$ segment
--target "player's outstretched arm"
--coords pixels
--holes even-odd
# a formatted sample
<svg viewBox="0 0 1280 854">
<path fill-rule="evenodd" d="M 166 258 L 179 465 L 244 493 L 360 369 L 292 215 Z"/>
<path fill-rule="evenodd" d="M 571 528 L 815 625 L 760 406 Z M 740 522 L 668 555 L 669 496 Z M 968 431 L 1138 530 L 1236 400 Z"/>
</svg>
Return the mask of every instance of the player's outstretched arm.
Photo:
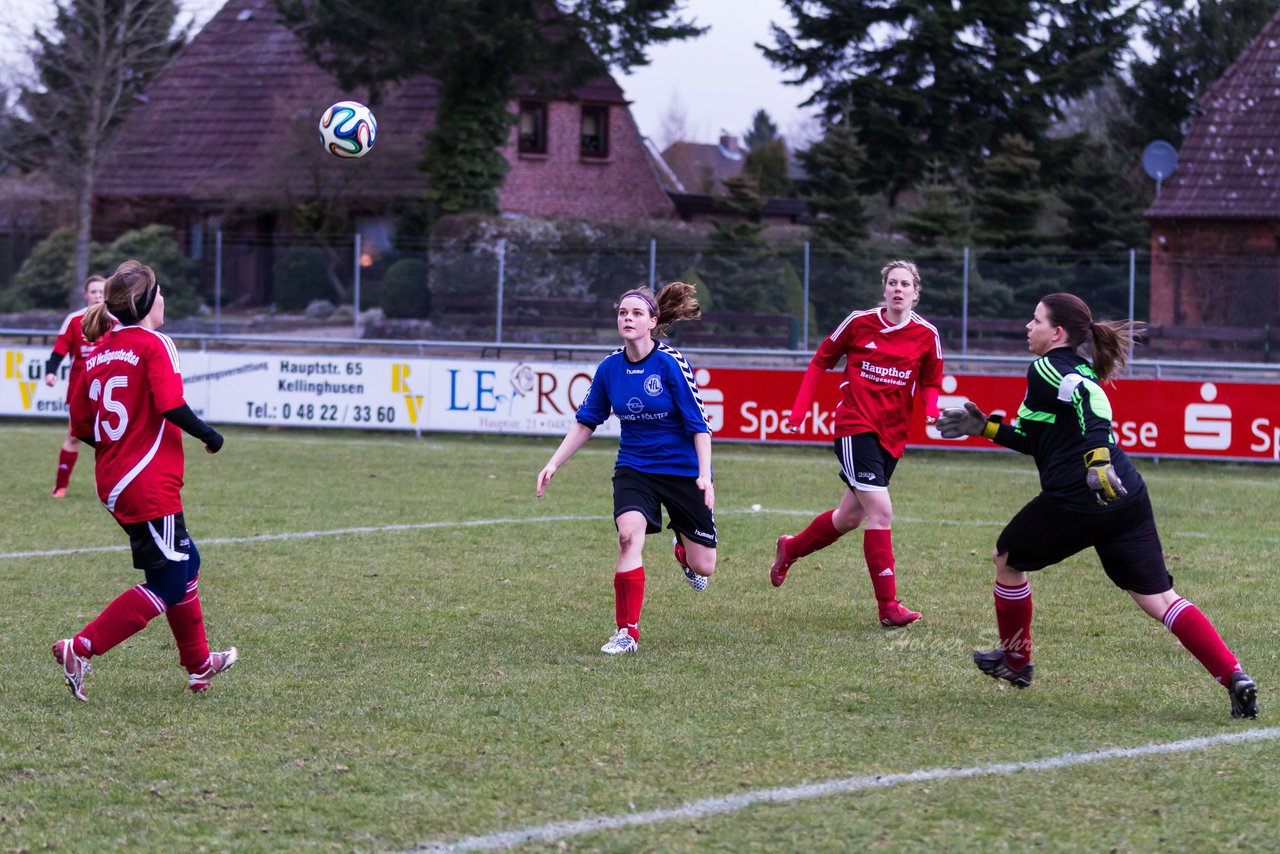
<svg viewBox="0 0 1280 854">
<path fill-rule="evenodd" d="M 998 422 L 993 421 L 974 403 L 966 402 L 963 408 L 948 408 L 941 415 L 937 422 L 936 427 L 943 438 L 958 438 L 962 436 L 982 436 L 993 439 L 998 429 Z"/>
<path fill-rule="evenodd" d="M 224 441 L 223 436 L 201 419 L 185 404 L 163 412 L 163 416 L 181 429 L 204 443 L 207 453 L 217 453 L 223 445 Z"/>
<path fill-rule="evenodd" d="M 587 425 L 576 421 L 569 430 L 559 446 L 548 462 L 538 474 L 536 485 L 536 496 L 541 498 L 559 467 L 576 453 L 593 434 L 593 429 Z"/>
</svg>

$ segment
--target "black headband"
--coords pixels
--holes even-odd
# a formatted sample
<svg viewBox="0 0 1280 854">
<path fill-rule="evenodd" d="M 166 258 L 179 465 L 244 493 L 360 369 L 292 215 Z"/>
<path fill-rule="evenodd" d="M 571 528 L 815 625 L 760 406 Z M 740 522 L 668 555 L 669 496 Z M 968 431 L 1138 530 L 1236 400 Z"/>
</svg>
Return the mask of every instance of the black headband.
<svg viewBox="0 0 1280 854">
<path fill-rule="evenodd" d="M 135 325 L 149 314 L 158 292 L 158 281 L 154 281 L 148 289 L 137 307 L 137 314 L 131 317 L 128 311 L 114 313 L 118 320 L 125 325 Z"/>
</svg>

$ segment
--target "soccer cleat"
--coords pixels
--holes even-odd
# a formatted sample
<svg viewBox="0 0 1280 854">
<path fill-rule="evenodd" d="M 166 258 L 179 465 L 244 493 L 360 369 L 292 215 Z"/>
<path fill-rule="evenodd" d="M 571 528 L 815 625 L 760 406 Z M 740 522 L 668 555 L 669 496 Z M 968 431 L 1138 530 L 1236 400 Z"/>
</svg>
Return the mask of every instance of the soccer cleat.
<svg viewBox="0 0 1280 854">
<path fill-rule="evenodd" d="M 55 499 L 60 499 L 65 497 L 66 493 L 66 487 L 55 487 L 51 493 L 51 497 Z"/>
<path fill-rule="evenodd" d="M 973 654 L 973 661 L 980 670 L 993 678 L 1006 680 L 1019 689 L 1029 687 L 1032 682 L 1034 666 L 1029 660 L 1023 667 L 1015 670 L 1006 662 L 1004 649 L 995 649 L 990 651 L 975 650 Z"/>
<path fill-rule="evenodd" d="M 794 537 L 787 535 L 783 535 L 778 538 L 776 545 L 775 559 L 770 569 L 769 577 L 773 587 L 780 587 L 784 582 L 788 571 L 795 560 L 787 557 L 787 545 Z"/>
<path fill-rule="evenodd" d="M 1236 718 L 1243 718 L 1256 719 L 1258 713 L 1257 692 L 1257 685 L 1244 671 L 1237 671 L 1231 675 L 1228 687 L 1232 705 L 1232 716 Z"/>
<path fill-rule="evenodd" d="M 610 655 L 634 653 L 638 650 L 638 643 L 625 628 L 621 628 L 601 648 L 601 652 Z"/>
<path fill-rule="evenodd" d="M 224 651 L 211 653 L 207 665 L 202 669 L 188 675 L 188 687 L 194 693 L 201 693 L 207 690 L 213 677 L 230 669 L 238 661 L 238 650 L 234 646 Z"/>
<path fill-rule="evenodd" d="M 700 592 L 706 589 L 709 579 L 693 571 L 688 565 L 685 547 L 681 544 L 678 535 L 673 538 L 674 556 L 681 568 L 686 580 L 690 587 L 696 591 Z"/>
<path fill-rule="evenodd" d="M 54 643 L 52 647 L 53 654 L 58 663 L 62 666 L 65 679 L 74 698 L 80 701 L 87 701 L 87 695 L 84 689 L 84 677 L 93 671 L 88 659 L 75 653 L 73 639 L 63 639 Z"/>
<path fill-rule="evenodd" d="M 909 625 L 920 618 L 921 614 L 908 609 L 895 600 L 880 604 L 879 613 L 879 619 L 882 626 L 889 627 L 901 627 Z"/>
</svg>

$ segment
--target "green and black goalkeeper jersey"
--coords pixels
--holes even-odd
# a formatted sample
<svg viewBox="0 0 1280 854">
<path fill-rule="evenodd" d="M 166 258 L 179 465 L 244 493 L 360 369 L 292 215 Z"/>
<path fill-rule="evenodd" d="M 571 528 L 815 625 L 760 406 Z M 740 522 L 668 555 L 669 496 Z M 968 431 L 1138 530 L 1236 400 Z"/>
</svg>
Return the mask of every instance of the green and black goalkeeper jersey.
<svg viewBox="0 0 1280 854">
<path fill-rule="evenodd" d="M 1146 486 L 1126 454 L 1117 445 L 1111 426 L 1112 412 L 1109 400 L 1089 362 L 1068 347 L 1055 349 L 1033 362 L 1028 371 L 1026 396 L 1019 409 L 1016 425 L 1000 423 L 994 442 L 1034 457 L 1038 468 L 1042 491 L 1068 509 L 1084 512 L 1105 512 L 1123 507 L 1143 494 Z M 1113 468 L 1129 493 L 1106 507 L 1098 505 L 1086 482 L 1085 452 L 1100 447 L 1109 448 Z"/>
</svg>

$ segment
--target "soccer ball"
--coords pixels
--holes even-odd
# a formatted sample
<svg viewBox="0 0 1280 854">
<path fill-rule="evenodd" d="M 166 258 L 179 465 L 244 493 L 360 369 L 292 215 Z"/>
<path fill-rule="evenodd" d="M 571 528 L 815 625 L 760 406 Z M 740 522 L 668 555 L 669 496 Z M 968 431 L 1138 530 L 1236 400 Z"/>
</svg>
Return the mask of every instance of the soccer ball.
<svg viewBox="0 0 1280 854">
<path fill-rule="evenodd" d="M 319 132 L 322 143 L 328 152 L 340 158 L 351 159 L 362 157 L 371 150 L 375 143 L 377 132 L 377 126 L 375 118 L 367 106 L 355 101 L 340 101 L 327 108 L 319 121 Z"/>
</svg>

